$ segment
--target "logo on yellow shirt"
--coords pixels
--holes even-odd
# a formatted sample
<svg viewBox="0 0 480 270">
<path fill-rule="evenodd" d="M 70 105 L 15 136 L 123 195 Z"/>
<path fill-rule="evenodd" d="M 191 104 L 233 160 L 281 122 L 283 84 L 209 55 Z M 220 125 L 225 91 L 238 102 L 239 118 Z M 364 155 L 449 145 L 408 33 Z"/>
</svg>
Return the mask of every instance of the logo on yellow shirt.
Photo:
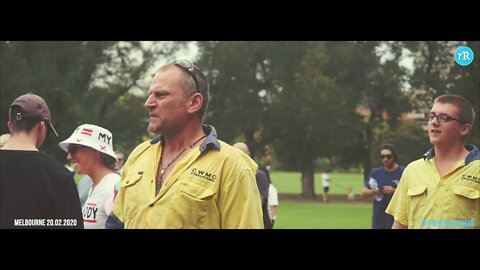
<svg viewBox="0 0 480 270">
<path fill-rule="evenodd" d="M 463 174 L 461 178 L 463 180 L 467 180 L 476 182 L 480 184 L 480 178 L 476 176 L 471 175 Z"/>
<path fill-rule="evenodd" d="M 213 182 L 216 180 L 217 176 L 217 175 L 211 173 L 195 168 L 193 168 L 191 172 L 191 174 L 197 177 L 199 177 L 206 180 Z"/>
</svg>

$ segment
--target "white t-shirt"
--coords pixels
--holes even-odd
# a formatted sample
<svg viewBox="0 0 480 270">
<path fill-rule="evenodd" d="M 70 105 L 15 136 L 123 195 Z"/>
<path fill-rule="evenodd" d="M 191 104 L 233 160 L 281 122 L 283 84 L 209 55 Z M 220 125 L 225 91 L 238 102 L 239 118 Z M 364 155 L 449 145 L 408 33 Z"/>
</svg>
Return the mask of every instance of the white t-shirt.
<svg viewBox="0 0 480 270">
<path fill-rule="evenodd" d="M 323 187 L 329 187 L 330 185 L 330 178 L 329 174 L 325 173 L 323 173 L 321 174 L 322 182 Z"/>
<path fill-rule="evenodd" d="M 83 208 L 82 213 L 83 211 L 84 227 L 86 229 L 104 229 L 106 221 L 112 208 L 107 206 L 112 204 L 114 197 L 114 188 L 116 183 L 120 181 L 120 176 L 117 174 L 112 172 L 112 173 L 105 175 L 95 188 L 90 188 L 88 197 Z M 105 205 L 111 209 L 106 209 Z"/>
<path fill-rule="evenodd" d="M 277 215 L 273 216 L 272 215 L 271 209 L 275 206 L 275 207 L 278 206 L 278 192 L 274 185 L 272 184 L 269 185 L 268 205 L 269 214 L 272 220 L 275 220 Z"/>
</svg>

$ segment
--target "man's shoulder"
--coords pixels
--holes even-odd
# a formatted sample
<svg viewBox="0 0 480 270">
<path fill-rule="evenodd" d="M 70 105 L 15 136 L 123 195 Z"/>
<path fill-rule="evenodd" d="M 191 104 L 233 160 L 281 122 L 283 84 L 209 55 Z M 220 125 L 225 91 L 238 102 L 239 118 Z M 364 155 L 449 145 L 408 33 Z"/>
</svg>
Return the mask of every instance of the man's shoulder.
<svg viewBox="0 0 480 270">
<path fill-rule="evenodd" d="M 221 140 L 217 139 L 220 145 L 220 149 L 219 152 L 229 153 L 234 152 L 234 153 L 238 153 L 242 152 L 240 150 L 225 142 Z"/>
<path fill-rule="evenodd" d="M 266 173 L 265 172 L 261 170 L 257 170 L 256 175 L 256 177 L 261 179 L 263 180 L 264 178 L 267 182 L 268 181 L 268 177 Z"/>
<path fill-rule="evenodd" d="M 22 162 L 18 164 L 11 164 L 12 166 L 19 165 L 27 165 L 33 168 L 42 168 L 64 172 L 71 174 L 68 169 L 64 167 L 61 163 L 52 157 L 45 153 L 38 151 L 31 151 L 9 150 L 2 151 L 2 158 L 14 160 L 21 160 Z"/>
<path fill-rule="evenodd" d="M 49 168 L 51 172 L 55 174 L 58 178 L 65 179 L 73 179 L 73 175 L 72 172 L 67 169 L 63 164 L 56 160 L 52 157 L 44 153 L 41 153 L 41 159 L 40 157 L 41 162 L 38 162 L 39 166 L 46 166 L 43 168 Z"/>
<path fill-rule="evenodd" d="M 129 159 L 138 155 L 142 154 L 142 153 L 155 145 L 156 145 L 156 143 L 152 143 L 152 140 L 147 140 L 149 141 L 145 141 L 136 146 L 132 152 L 131 153 L 129 157 Z M 159 143 L 158 141 L 157 143 Z"/>
<path fill-rule="evenodd" d="M 218 140 L 218 141 L 220 145 L 220 149 L 217 151 L 216 149 L 212 149 L 209 151 L 218 152 L 218 156 L 219 155 L 226 157 L 239 158 L 244 156 L 248 156 L 245 153 L 238 149 L 232 146 L 231 145 L 220 140 Z"/>
<path fill-rule="evenodd" d="M 218 140 L 221 146 L 219 151 L 212 150 L 221 158 L 225 160 L 227 164 L 231 164 L 237 167 L 243 167 L 246 169 L 250 169 L 254 173 L 258 170 L 258 166 L 255 161 L 242 151 L 220 140 Z"/>
<path fill-rule="evenodd" d="M 41 152 L 32 152 L 28 153 L 24 153 L 22 156 L 22 160 L 23 166 L 27 166 L 32 175 L 35 175 L 37 171 L 38 178 L 42 175 L 49 175 L 49 179 L 53 181 L 53 179 L 63 181 L 67 179 L 73 181 L 73 174 L 60 162 L 49 155 L 45 153 Z M 39 173 L 43 171 L 45 173 Z"/>
<path fill-rule="evenodd" d="M 405 170 L 411 170 L 420 169 L 424 169 L 427 163 L 427 161 L 423 158 L 419 158 L 421 159 L 418 159 L 409 163 L 404 169 Z"/>
</svg>

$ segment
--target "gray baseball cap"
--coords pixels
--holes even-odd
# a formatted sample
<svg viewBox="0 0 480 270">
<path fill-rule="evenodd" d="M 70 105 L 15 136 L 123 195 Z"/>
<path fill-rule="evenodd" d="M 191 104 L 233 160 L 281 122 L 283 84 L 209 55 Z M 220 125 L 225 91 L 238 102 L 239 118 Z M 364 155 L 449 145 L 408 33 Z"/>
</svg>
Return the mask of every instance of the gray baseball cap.
<svg viewBox="0 0 480 270">
<path fill-rule="evenodd" d="M 15 100 L 13 102 L 10 108 L 9 116 L 11 116 L 11 110 L 13 106 L 19 106 L 23 111 L 18 113 L 14 116 L 16 120 L 29 119 L 42 121 L 46 121 L 50 125 L 48 125 L 51 130 L 58 138 L 58 134 L 53 125 L 51 119 L 51 114 L 47 104 L 43 98 L 39 96 L 32 93 L 28 93 L 19 97 Z"/>
</svg>

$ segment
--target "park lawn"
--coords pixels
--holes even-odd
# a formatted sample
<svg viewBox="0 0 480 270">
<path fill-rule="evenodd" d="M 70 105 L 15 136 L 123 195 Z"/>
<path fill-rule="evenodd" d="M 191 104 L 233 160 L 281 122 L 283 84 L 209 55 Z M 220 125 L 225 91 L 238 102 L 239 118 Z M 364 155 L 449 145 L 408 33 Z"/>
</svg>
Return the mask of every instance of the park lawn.
<svg viewBox="0 0 480 270">
<path fill-rule="evenodd" d="M 351 186 L 355 194 L 359 196 L 363 189 L 363 175 L 360 173 L 330 173 L 331 182 L 329 194 L 347 194 L 347 189 Z M 301 194 L 301 172 L 295 172 L 271 171 L 270 174 L 272 182 L 276 187 L 279 193 Z M 323 193 L 323 189 L 321 181 L 320 173 L 315 173 L 314 180 L 315 194 L 319 195 Z"/>
<path fill-rule="evenodd" d="M 372 204 L 363 203 L 350 203 L 346 202 L 342 203 L 296 202 L 298 201 L 280 201 L 279 203 L 276 221 L 274 225 L 274 229 L 371 229 Z"/>
</svg>

